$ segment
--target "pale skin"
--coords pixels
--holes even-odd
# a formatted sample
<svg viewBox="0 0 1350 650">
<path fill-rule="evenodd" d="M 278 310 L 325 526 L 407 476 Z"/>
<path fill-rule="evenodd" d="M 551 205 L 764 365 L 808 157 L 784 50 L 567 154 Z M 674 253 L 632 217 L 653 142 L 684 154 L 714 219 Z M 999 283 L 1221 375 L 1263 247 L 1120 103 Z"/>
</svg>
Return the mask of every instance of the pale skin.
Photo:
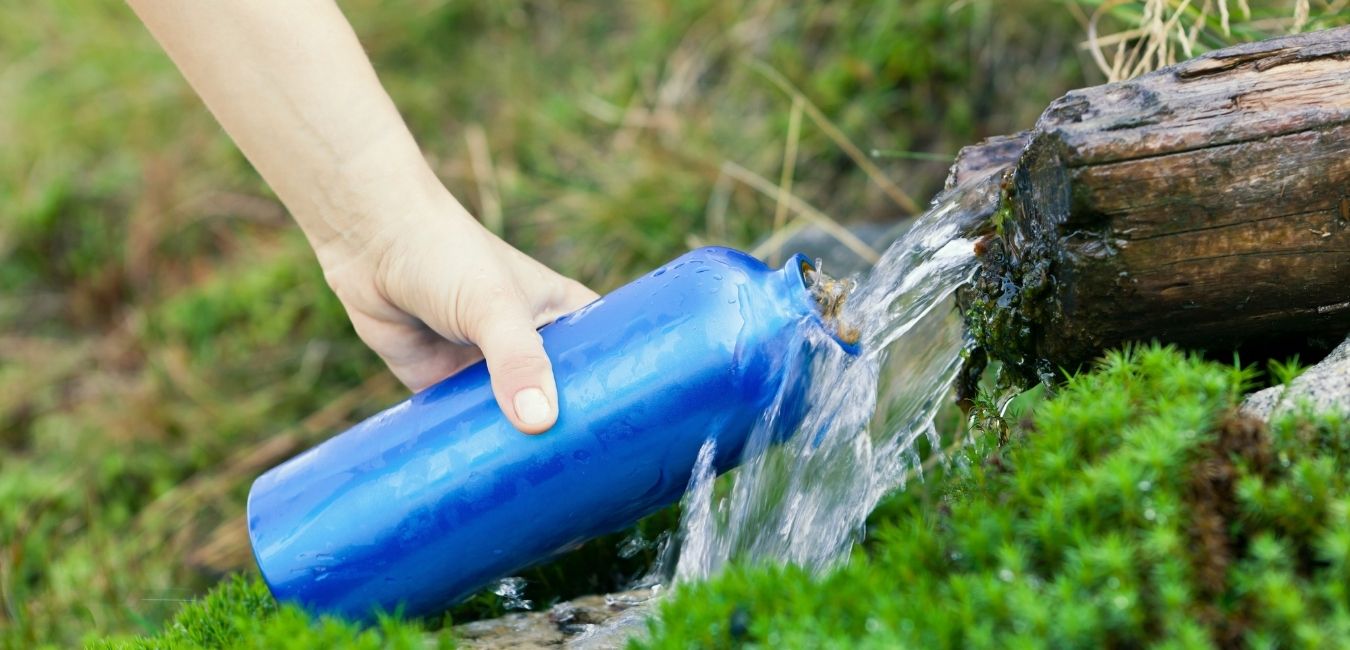
<svg viewBox="0 0 1350 650">
<path fill-rule="evenodd" d="M 286 205 L 312 245 L 329 285 L 344 306 L 357 333 L 411 390 L 420 390 L 485 357 L 497 403 L 514 426 L 525 433 L 541 433 L 557 422 L 557 388 L 537 328 L 597 298 L 595 293 L 525 255 L 480 226 L 436 178 L 377 76 L 349 23 L 332 0 L 128 0 L 130 4 L 238 146 Z"/>
</svg>

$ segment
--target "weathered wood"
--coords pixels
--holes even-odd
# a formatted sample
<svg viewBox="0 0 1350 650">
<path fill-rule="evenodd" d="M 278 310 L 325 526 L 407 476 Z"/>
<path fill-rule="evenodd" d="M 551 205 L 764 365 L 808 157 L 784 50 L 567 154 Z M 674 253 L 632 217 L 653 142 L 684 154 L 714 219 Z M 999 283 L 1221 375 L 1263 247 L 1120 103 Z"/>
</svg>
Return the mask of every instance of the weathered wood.
<svg viewBox="0 0 1350 650">
<path fill-rule="evenodd" d="M 1031 132 L 998 139 L 962 151 L 948 184 L 993 173 L 1001 182 L 998 219 L 998 233 L 982 242 L 983 272 L 963 299 L 975 339 L 1009 366 L 1033 377 L 1074 366 L 1126 341 L 1157 339 L 1191 347 L 1229 349 L 1254 342 L 1295 341 L 1322 336 L 1332 346 L 1350 330 L 1350 28 L 1340 28 L 1228 48 L 1130 81 L 1073 91 L 1051 104 Z"/>
</svg>

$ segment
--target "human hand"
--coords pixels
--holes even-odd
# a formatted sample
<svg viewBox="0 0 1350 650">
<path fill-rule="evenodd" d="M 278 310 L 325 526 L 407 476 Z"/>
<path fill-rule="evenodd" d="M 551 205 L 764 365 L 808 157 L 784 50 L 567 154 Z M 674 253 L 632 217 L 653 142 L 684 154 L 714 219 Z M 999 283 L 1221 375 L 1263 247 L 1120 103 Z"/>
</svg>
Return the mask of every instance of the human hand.
<svg viewBox="0 0 1350 650">
<path fill-rule="evenodd" d="M 339 297 L 359 335 L 410 389 L 420 390 L 485 356 L 497 403 L 515 427 L 527 433 L 542 433 L 557 421 L 557 389 L 536 328 L 596 298 L 593 292 L 532 260 L 482 228 L 443 187 L 426 162 L 336 3 L 326 0 L 245 0 L 198 3 L 163 0 L 129 1 L 221 123 L 288 208 L 313 245 L 329 283 Z"/>
<path fill-rule="evenodd" d="M 383 359 L 398 378 L 412 390 L 420 390 L 485 357 L 494 395 L 501 409 L 515 427 L 525 433 L 540 433 L 552 427 L 557 417 L 557 392 L 551 366 L 536 329 L 596 299 L 597 294 L 579 283 L 558 274 L 493 235 L 476 222 L 446 193 L 429 215 L 394 220 L 369 220 L 378 231 L 316 247 L 326 278 L 344 306 L 360 338 Z"/>
</svg>

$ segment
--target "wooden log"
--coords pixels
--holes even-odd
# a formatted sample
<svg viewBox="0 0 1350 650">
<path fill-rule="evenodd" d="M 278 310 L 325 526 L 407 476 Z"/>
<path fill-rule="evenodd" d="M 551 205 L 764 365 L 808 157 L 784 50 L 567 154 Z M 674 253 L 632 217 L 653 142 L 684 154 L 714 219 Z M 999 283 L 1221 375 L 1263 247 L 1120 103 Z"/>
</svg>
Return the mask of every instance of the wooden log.
<svg viewBox="0 0 1350 650">
<path fill-rule="evenodd" d="M 986 222 L 995 231 L 977 246 L 984 264 L 975 284 L 960 293 L 972 335 L 981 347 L 1024 379 L 1048 378 L 1127 341 L 1156 339 L 1196 348 L 1229 350 L 1254 343 L 1290 342 L 1295 349 L 1324 344 L 1328 351 L 1350 331 L 1350 27 L 1267 40 L 1225 49 L 1125 82 L 1073 91 L 1052 103 L 1032 131 L 964 149 L 949 179 L 949 186 L 993 175 L 999 182 L 998 201 L 985 200 Z"/>
</svg>

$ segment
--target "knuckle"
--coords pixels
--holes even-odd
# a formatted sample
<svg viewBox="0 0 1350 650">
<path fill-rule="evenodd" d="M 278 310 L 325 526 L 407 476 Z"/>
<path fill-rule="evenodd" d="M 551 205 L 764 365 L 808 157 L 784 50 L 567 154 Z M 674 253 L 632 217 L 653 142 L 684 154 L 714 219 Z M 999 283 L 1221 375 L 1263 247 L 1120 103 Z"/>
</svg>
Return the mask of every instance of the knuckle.
<svg viewBox="0 0 1350 650">
<path fill-rule="evenodd" d="M 511 304 L 489 293 L 469 291 L 459 293 L 458 299 L 446 307 L 451 311 L 450 318 L 459 324 L 470 337 L 479 342 L 499 334 L 502 330 L 510 328 L 514 313 Z"/>
<path fill-rule="evenodd" d="M 525 353 L 513 355 L 501 360 L 496 364 L 498 372 L 511 376 L 518 376 L 531 375 L 541 372 L 549 366 L 547 357 L 539 353 Z"/>
</svg>

